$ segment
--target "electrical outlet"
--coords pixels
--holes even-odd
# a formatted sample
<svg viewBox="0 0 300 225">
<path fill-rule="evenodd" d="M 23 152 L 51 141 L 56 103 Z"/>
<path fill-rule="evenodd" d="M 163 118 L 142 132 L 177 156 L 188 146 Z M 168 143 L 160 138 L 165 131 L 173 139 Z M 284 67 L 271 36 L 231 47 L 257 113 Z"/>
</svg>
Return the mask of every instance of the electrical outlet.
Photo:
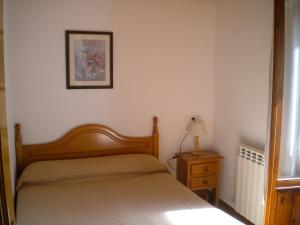
<svg viewBox="0 0 300 225">
<path fill-rule="evenodd" d="M 192 115 L 191 118 L 192 120 L 194 117 L 195 122 L 199 122 L 200 121 L 200 117 L 197 115 Z"/>
</svg>

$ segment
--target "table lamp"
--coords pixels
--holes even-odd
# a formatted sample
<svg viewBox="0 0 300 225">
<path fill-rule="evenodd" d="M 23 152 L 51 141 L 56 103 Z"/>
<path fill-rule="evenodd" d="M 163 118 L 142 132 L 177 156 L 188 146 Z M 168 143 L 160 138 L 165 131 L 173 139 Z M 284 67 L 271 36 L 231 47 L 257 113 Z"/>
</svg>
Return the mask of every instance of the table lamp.
<svg viewBox="0 0 300 225">
<path fill-rule="evenodd" d="M 196 156 L 200 156 L 201 155 L 200 146 L 200 136 L 205 135 L 206 135 L 206 130 L 205 132 L 204 124 L 200 121 L 196 121 L 196 118 L 193 117 L 191 121 L 186 130 L 188 135 L 194 136 L 195 142 L 194 149 L 195 150 L 191 153 Z"/>
</svg>

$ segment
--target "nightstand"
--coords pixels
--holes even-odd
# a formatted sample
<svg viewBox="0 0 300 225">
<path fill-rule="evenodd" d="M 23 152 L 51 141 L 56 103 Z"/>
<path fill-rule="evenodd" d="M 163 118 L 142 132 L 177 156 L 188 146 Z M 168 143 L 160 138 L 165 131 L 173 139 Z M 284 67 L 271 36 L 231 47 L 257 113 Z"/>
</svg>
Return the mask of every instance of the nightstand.
<svg viewBox="0 0 300 225">
<path fill-rule="evenodd" d="M 183 153 L 178 157 L 177 162 L 177 179 L 182 183 L 193 191 L 204 190 L 208 191 L 214 195 L 214 203 L 218 208 L 219 202 L 220 180 L 220 165 L 222 157 L 217 153 L 213 151 L 207 150 L 201 150 L 201 156 L 195 156 L 190 153 L 192 152 L 187 152 Z"/>
</svg>

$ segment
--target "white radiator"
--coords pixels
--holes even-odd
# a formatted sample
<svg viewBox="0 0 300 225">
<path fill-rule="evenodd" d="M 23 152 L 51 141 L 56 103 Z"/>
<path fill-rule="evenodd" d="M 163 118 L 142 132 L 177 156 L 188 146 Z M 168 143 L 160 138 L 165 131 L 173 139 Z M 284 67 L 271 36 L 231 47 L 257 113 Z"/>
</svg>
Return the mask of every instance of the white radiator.
<svg viewBox="0 0 300 225">
<path fill-rule="evenodd" d="M 264 152 L 255 148 L 245 145 L 241 145 L 240 148 L 239 154 L 237 158 L 237 178 L 236 185 L 235 206 L 235 210 L 244 217 L 256 225 L 262 225 L 264 216 L 264 167 L 265 157 Z"/>
</svg>

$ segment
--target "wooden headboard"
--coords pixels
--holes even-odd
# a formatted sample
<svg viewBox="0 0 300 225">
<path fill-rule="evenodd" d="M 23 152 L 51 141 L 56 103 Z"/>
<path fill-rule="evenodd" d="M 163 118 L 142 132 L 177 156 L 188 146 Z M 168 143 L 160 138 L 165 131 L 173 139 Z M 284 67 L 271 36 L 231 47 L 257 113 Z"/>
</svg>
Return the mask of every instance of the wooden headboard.
<svg viewBox="0 0 300 225">
<path fill-rule="evenodd" d="M 98 124 L 88 124 L 77 127 L 69 131 L 62 137 L 57 140 L 51 142 L 45 143 L 26 145 L 22 145 L 21 128 L 21 124 L 15 124 L 15 139 L 17 163 L 17 174 L 19 176 L 25 167 L 31 163 L 38 161 L 49 160 L 55 160 L 103 156 L 121 154 L 131 154 L 135 153 L 150 154 L 158 158 L 159 151 L 158 148 L 158 142 L 159 136 L 157 124 L 158 120 L 157 117 L 153 117 L 153 129 L 152 136 L 142 137 L 130 137 L 121 135 L 110 128 L 106 126 Z"/>
</svg>

